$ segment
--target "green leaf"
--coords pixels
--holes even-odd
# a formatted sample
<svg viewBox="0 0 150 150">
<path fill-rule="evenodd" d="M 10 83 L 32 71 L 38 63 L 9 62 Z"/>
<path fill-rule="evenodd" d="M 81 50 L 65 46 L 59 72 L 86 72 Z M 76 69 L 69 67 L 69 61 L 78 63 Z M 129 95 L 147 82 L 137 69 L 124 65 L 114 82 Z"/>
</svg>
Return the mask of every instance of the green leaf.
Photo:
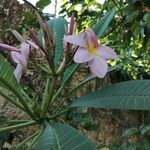
<svg viewBox="0 0 150 150">
<path fill-rule="evenodd" d="M 111 21 L 115 15 L 116 11 L 116 10 L 115 6 L 113 9 L 105 14 L 93 27 L 93 29 L 96 34 L 98 38 L 105 32 L 109 25 Z"/>
<path fill-rule="evenodd" d="M 37 145 L 35 146 L 35 150 L 70 150 L 96 150 L 96 147 L 84 136 L 75 129 L 68 125 L 57 123 L 55 124 L 48 124 L 39 138 L 37 142 Z"/>
<path fill-rule="evenodd" d="M 134 134 L 138 133 L 139 129 L 135 127 L 127 129 L 123 132 L 122 137 L 128 137 Z"/>
<path fill-rule="evenodd" d="M 40 8 L 42 10 L 48 5 L 51 3 L 51 0 L 40 0 L 36 3 L 36 7 Z"/>
<path fill-rule="evenodd" d="M 40 136 L 37 142 L 38 142 L 35 148 L 35 150 L 50 150 L 48 149 L 57 150 L 58 148 L 57 141 L 55 133 L 55 131 L 52 127 L 52 126 L 48 124 L 41 135 Z"/>
<path fill-rule="evenodd" d="M 0 95 L 2 96 L 15 105 L 19 108 L 25 111 L 33 118 L 34 118 L 34 116 L 31 111 L 27 104 L 27 101 L 24 101 L 23 94 L 24 94 L 26 98 L 28 98 L 26 93 L 26 96 L 25 93 L 22 89 L 20 85 L 17 81 L 14 75 L 13 70 L 10 65 L 2 55 L 0 53 L 0 87 L 3 87 L 9 90 L 16 95 L 19 100 L 19 103 L 15 98 L 15 100 L 10 98 L 7 96 L 0 90 Z M 21 105 L 22 103 L 22 107 Z"/>
<path fill-rule="evenodd" d="M 47 26 L 50 32 L 53 36 L 54 44 L 55 44 L 54 59 L 54 64 L 56 65 L 61 58 L 62 58 L 64 46 L 63 45 L 63 38 L 65 34 L 65 30 L 67 29 L 67 22 L 64 18 L 58 17 L 57 19 L 53 19 L 49 20 L 45 23 L 47 23 Z"/>
<path fill-rule="evenodd" d="M 4 88 L 8 89 L 14 93 L 20 93 L 21 89 L 21 87 L 18 83 L 13 73 L 13 69 L 12 68 L 5 58 L 0 54 L 0 87 L 4 87 Z"/>
<path fill-rule="evenodd" d="M 143 135 L 148 132 L 150 133 L 150 124 L 146 124 L 148 125 L 144 125 L 140 126 L 140 131 L 142 135 Z"/>
<path fill-rule="evenodd" d="M 123 143 L 120 149 L 121 150 L 137 150 L 137 148 L 136 143 Z"/>
<path fill-rule="evenodd" d="M 54 64 L 57 64 L 60 59 L 62 58 L 63 52 L 63 47 L 64 49 L 63 44 L 63 38 L 65 34 L 65 32 L 67 25 L 67 21 L 63 18 L 59 17 L 56 19 L 54 19 L 54 26 L 53 31 L 55 47 L 54 62 Z"/>
<path fill-rule="evenodd" d="M 64 73 L 62 84 L 64 85 L 73 74 L 77 68 L 78 68 L 79 64 L 75 63 L 74 64 L 67 68 Z"/>
<path fill-rule="evenodd" d="M 4 142 L 9 140 L 10 132 L 3 132 L 5 133 L 0 133 L 0 143 L 3 141 Z"/>
<path fill-rule="evenodd" d="M 90 93 L 74 101 L 71 105 L 71 107 L 90 107 L 99 108 L 121 109 L 140 110 L 150 110 L 150 80 L 136 80 L 134 81 L 129 81 L 118 83 Z"/>
<path fill-rule="evenodd" d="M 53 19 L 49 20 L 45 23 L 47 23 L 47 26 L 49 30 L 53 35 L 54 31 L 54 20 L 56 19 Z"/>
<path fill-rule="evenodd" d="M 45 43 L 44 39 L 44 35 L 42 30 L 38 30 L 40 31 L 37 31 L 37 37 L 40 45 L 44 48 L 44 43 Z"/>
</svg>

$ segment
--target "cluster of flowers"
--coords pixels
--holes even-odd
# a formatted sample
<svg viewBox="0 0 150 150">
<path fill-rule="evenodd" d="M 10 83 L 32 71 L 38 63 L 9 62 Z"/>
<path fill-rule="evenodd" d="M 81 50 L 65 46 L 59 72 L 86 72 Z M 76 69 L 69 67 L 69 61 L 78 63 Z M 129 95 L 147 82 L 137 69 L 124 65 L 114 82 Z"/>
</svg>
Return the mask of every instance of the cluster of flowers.
<svg viewBox="0 0 150 150">
<path fill-rule="evenodd" d="M 68 43 L 70 44 L 72 48 L 71 49 L 76 46 L 76 50 L 73 60 L 74 58 L 74 62 L 79 63 L 85 63 L 87 62 L 89 67 L 90 67 L 91 74 L 100 78 L 103 78 L 107 72 L 108 67 L 107 62 L 107 60 L 113 59 L 117 59 L 117 56 L 115 52 L 109 47 L 98 44 L 98 40 L 96 36 L 96 35 L 92 29 L 88 29 L 83 32 L 82 32 L 78 35 L 73 35 L 75 34 L 69 35 L 64 35 L 64 42 Z M 22 37 L 17 31 L 13 30 L 12 31 L 14 35 L 21 43 L 19 47 L 20 48 L 15 47 L 5 44 L 0 43 L 0 48 L 5 49 L 9 51 L 11 51 L 11 55 L 13 60 L 17 65 L 15 71 L 14 69 L 14 74 L 18 82 L 19 82 L 22 75 L 23 70 L 27 67 L 27 62 L 29 54 L 31 47 L 36 49 L 40 49 L 39 48 L 37 44 L 35 44 L 34 40 L 27 40 Z"/>
</svg>

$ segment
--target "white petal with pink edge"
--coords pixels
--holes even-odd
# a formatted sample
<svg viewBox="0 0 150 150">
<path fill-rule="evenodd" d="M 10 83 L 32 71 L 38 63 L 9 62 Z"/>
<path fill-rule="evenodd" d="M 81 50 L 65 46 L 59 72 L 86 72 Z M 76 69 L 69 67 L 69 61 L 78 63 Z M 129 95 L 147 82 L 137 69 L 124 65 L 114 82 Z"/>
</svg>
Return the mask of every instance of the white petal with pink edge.
<svg viewBox="0 0 150 150">
<path fill-rule="evenodd" d="M 112 59 L 117 59 L 117 55 L 114 51 L 114 50 L 107 46 L 99 46 L 97 52 L 100 57 L 102 57 L 107 60 Z"/>
<path fill-rule="evenodd" d="M 14 62 L 18 64 L 22 65 L 22 68 L 26 68 L 27 64 L 27 58 L 19 53 L 17 52 L 11 52 L 11 55 Z"/>
<path fill-rule="evenodd" d="M 84 32 L 86 32 L 86 36 L 85 39 L 86 39 L 88 43 L 93 43 L 94 47 L 98 46 L 98 40 L 94 31 L 90 29 L 89 29 Z"/>
<path fill-rule="evenodd" d="M 89 61 L 90 70 L 93 75 L 97 77 L 102 78 L 106 75 L 108 68 L 107 63 L 102 57 L 98 57 L 98 56 L 93 59 L 94 60 Z"/>
<path fill-rule="evenodd" d="M 72 35 L 67 35 L 69 36 L 64 36 L 64 41 L 78 46 L 86 48 L 87 47 L 87 43 L 86 42 L 82 36 Z"/>
<path fill-rule="evenodd" d="M 14 74 L 18 82 L 20 82 L 21 77 L 22 75 L 23 69 L 21 65 L 19 63 L 14 71 Z"/>
<path fill-rule="evenodd" d="M 20 63 L 20 58 L 19 58 L 21 54 L 22 53 L 14 52 L 12 50 L 11 54 L 12 58 L 15 63 Z"/>
<path fill-rule="evenodd" d="M 84 49 L 86 48 L 81 48 L 79 47 L 76 52 L 74 56 L 74 61 L 77 63 L 82 63 L 86 62 L 91 61 L 94 57 L 89 54 L 88 50 Z"/>
<path fill-rule="evenodd" d="M 30 45 L 28 43 L 24 42 L 22 42 L 21 45 L 20 49 L 21 51 L 21 55 L 26 56 L 24 57 L 28 58 L 29 54 Z"/>
</svg>

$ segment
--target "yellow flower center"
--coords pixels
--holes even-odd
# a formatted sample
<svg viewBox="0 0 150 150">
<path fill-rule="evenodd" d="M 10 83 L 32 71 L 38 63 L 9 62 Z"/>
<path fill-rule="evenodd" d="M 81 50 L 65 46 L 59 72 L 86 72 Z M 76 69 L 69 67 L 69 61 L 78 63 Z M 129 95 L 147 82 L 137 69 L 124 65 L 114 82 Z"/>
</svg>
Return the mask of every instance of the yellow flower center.
<svg viewBox="0 0 150 150">
<path fill-rule="evenodd" d="M 93 44 L 93 43 L 88 42 L 88 48 L 87 48 L 90 54 L 92 55 L 96 55 L 96 49 Z"/>
</svg>

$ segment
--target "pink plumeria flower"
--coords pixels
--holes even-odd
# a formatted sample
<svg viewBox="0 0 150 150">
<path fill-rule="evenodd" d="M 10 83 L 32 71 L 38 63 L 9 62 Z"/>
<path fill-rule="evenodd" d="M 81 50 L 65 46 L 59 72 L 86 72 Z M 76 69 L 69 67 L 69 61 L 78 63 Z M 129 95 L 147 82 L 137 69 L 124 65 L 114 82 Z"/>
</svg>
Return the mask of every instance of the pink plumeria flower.
<svg viewBox="0 0 150 150">
<path fill-rule="evenodd" d="M 20 48 L 19 49 L 15 47 L 5 44 L 0 43 L 0 48 L 2 48 L 6 50 L 11 51 L 11 55 L 14 62 L 17 63 L 17 66 L 15 70 L 14 69 L 14 74 L 18 82 L 20 82 L 20 81 L 22 74 L 23 70 L 27 67 L 27 62 L 29 54 L 30 48 L 30 46 L 34 48 L 35 48 L 38 52 L 39 48 L 33 41 L 29 40 L 25 40 L 23 36 L 19 34 L 16 30 L 12 30 L 12 32 L 17 39 L 21 42 Z"/>
<path fill-rule="evenodd" d="M 79 46 L 74 56 L 74 61 L 77 63 L 83 63 L 88 62 L 90 69 L 91 73 L 95 76 L 100 77 L 98 78 L 103 78 L 106 74 L 108 69 L 107 60 L 113 59 L 117 59 L 117 55 L 116 54 L 111 48 L 107 46 L 103 46 L 98 44 L 98 40 L 93 30 L 89 29 L 84 32 L 78 35 L 69 35 L 64 37 L 64 41 L 65 41 L 72 44 Z"/>
<path fill-rule="evenodd" d="M 15 70 L 14 69 L 14 74 L 18 82 L 20 82 L 20 81 L 22 74 L 23 70 L 27 67 L 27 60 L 29 55 L 29 51 L 30 47 L 28 43 L 26 42 L 22 42 L 20 48 L 20 52 L 18 52 L 12 51 L 11 54 L 12 58 L 15 63 L 17 63 L 17 66 Z"/>
</svg>

